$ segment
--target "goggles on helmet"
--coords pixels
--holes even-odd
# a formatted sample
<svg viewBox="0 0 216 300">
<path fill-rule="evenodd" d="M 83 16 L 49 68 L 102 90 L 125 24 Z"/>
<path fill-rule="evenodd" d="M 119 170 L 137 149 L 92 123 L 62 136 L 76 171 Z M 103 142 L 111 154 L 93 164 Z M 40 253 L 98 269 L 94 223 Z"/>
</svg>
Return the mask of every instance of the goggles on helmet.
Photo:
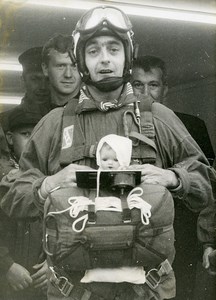
<svg viewBox="0 0 216 300">
<path fill-rule="evenodd" d="M 85 42 L 94 36 L 113 35 L 118 37 L 122 42 L 124 47 L 125 53 L 125 65 L 123 75 L 123 77 L 119 79 L 119 84 L 129 81 L 130 77 L 131 64 L 135 53 L 134 49 L 132 25 L 127 15 L 126 15 L 119 9 L 115 7 L 107 6 L 99 6 L 101 7 L 96 7 L 86 12 L 81 18 L 78 22 L 72 34 L 74 41 L 74 53 L 73 57 L 76 62 L 83 81 L 88 84 L 96 84 L 91 81 L 89 72 L 86 66 L 85 61 Z M 113 78 L 114 85 L 115 89 L 116 87 L 117 78 Z M 107 85 L 111 85 L 110 83 L 111 79 L 109 78 Z"/>
<path fill-rule="evenodd" d="M 117 8 L 116 8 L 109 6 L 100 7 L 97 7 L 92 9 L 82 16 L 78 23 L 77 22 L 76 31 L 82 33 L 86 32 L 85 33 L 87 34 L 94 31 L 105 23 L 109 26 L 108 27 L 112 28 L 120 32 L 127 32 L 131 30 L 132 29 L 132 25 L 129 19 L 126 15 L 122 13 L 122 11 Z"/>
</svg>

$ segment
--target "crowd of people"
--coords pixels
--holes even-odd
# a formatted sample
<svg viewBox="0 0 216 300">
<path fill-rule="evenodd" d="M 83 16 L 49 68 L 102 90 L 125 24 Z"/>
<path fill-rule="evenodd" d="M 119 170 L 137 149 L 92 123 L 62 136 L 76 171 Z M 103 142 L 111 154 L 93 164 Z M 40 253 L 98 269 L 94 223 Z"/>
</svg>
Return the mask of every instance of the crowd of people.
<svg viewBox="0 0 216 300">
<path fill-rule="evenodd" d="M 205 123 L 197 117 L 172 111 L 163 104 L 168 92 L 166 63 L 160 58 L 148 55 L 136 57 L 134 35 L 129 17 L 117 8 L 104 6 L 87 11 L 79 20 L 71 36 L 62 34 L 54 34 L 43 46 L 29 49 L 19 56 L 19 61 L 23 68 L 22 76 L 26 92 L 21 104 L 11 110 L 1 113 L 0 148 L 0 296 L 1 300 L 63 299 L 80 300 L 160 300 L 164 299 L 193 300 L 196 282 L 197 265 L 202 259 L 206 274 L 216 275 L 216 205 L 216 172 L 213 166 L 215 156 Z M 80 171 L 91 172 L 95 170 L 117 170 L 141 175 L 138 181 L 129 185 L 143 192 L 127 205 L 127 196 L 107 187 L 101 188 L 100 195 L 91 189 L 80 188 L 76 173 Z M 61 208 L 70 212 L 70 217 L 76 218 L 71 210 L 75 202 L 65 201 L 67 195 L 86 204 L 77 204 L 82 221 L 87 214 L 89 227 L 84 231 L 75 234 L 75 241 L 67 235 L 71 230 L 71 221 L 65 221 Z M 151 217 L 159 204 L 150 201 L 155 193 L 155 199 L 170 201 L 169 209 L 171 225 L 161 226 L 167 214 L 162 212 L 156 224 L 151 223 Z M 49 237 L 46 233 L 45 216 L 59 216 L 48 230 L 52 241 L 52 254 L 44 245 L 49 243 Z M 107 203 L 101 220 L 93 202 L 99 196 Z M 88 228 L 93 232 L 89 245 L 83 248 L 84 242 L 81 237 L 88 238 Z M 136 227 L 133 223 L 138 210 L 142 211 Z M 154 240 L 158 239 L 163 236 L 162 243 L 153 248 Z M 146 240 L 145 227 L 149 229 L 151 240 Z M 115 198 L 120 207 L 113 205 Z M 104 235 L 98 228 L 103 225 Z M 49 211 L 51 202 L 55 210 Z M 95 230 L 94 224 L 101 222 Z M 83 218 L 83 210 L 88 212 Z M 62 235 L 62 243 L 57 240 Z M 122 219 L 119 225 L 119 212 Z"/>
</svg>

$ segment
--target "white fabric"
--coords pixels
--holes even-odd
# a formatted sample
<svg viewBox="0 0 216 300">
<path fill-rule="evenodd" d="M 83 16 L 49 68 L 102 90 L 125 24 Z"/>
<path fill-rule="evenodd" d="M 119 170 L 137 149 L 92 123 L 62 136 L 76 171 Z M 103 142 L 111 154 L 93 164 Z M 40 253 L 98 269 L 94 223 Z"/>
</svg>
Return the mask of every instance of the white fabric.
<svg viewBox="0 0 216 300">
<path fill-rule="evenodd" d="M 97 164 L 100 168 L 101 164 L 100 155 L 100 151 L 104 143 L 106 143 L 116 152 L 116 156 L 120 165 L 121 166 L 126 167 L 130 165 L 131 158 L 132 152 L 132 141 L 128 138 L 121 136 L 113 134 L 110 134 L 105 136 L 99 141 L 96 153 L 97 163 Z"/>
<path fill-rule="evenodd" d="M 95 211 L 111 211 L 122 212 L 122 210 L 121 199 L 113 196 L 105 197 L 96 197 L 95 200 Z"/>
<path fill-rule="evenodd" d="M 145 272 L 143 268 L 144 267 L 122 267 L 118 268 L 104 268 L 106 269 L 98 268 L 86 271 L 84 276 L 81 280 L 80 282 L 82 283 L 99 282 L 113 282 L 118 283 L 123 282 L 127 282 L 135 284 L 144 284 L 146 280 L 145 276 Z"/>
</svg>

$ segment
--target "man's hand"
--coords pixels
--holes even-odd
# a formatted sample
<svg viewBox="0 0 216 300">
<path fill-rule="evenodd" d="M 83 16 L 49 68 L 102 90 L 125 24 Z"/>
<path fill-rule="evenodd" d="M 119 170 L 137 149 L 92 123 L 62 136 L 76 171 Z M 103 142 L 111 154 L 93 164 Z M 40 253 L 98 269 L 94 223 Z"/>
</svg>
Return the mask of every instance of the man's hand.
<svg viewBox="0 0 216 300">
<path fill-rule="evenodd" d="M 9 283 L 15 291 L 22 290 L 28 287 L 32 284 L 32 279 L 29 272 L 25 268 L 20 265 L 14 262 L 6 274 L 6 277 Z"/>
<path fill-rule="evenodd" d="M 46 177 L 46 178 L 42 184 L 41 189 L 41 194 L 46 197 L 48 193 L 49 192 L 53 189 L 59 186 L 62 187 L 76 187 L 76 176 L 75 172 L 78 170 L 91 170 L 93 169 L 87 166 L 74 164 L 71 164 L 69 165 L 57 173 L 51 176 Z"/>
<path fill-rule="evenodd" d="M 142 165 L 132 165 L 131 164 L 130 169 L 136 170 L 140 170 L 141 172 L 141 182 L 151 184 L 158 184 L 171 189 L 175 189 L 178 185 L 179 184 L 178 179 L 176 175 L 173 171 L 160 168 L 150 164 L 144 164 Z"/>
<path fill-rule="evenodd" d="M 48 280 L 47 277 L 48 267 L 46 259 L 45 261 L 40 264 L 37 264 L 33 266 L 33 269 L 37 270 L 31 277 L 33 281 L 33 284 L 34 288 L 38 289 L 41 288 L 45 294 L 47 290 L 47 284 Z"/>
<path fill-rule="evenodd" d="M 209 255 L 213 253 L 214 249 L 212 247 L 208 247 L 204 250 L 203 259 L 203 267 L 206 269 L 208 269 L 208 273 L 211 275 L 216 275 L 216 273 L 213 269 L 212 271 L 209 258 Z"/>
</svg>

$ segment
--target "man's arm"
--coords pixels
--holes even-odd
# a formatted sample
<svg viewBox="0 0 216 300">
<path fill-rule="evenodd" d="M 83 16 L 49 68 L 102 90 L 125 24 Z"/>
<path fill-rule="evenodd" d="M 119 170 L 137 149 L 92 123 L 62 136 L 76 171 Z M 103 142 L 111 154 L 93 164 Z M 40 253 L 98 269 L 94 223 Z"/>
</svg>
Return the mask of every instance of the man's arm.
<svg viewBox="0 0 216 300">
<path fill-rule="evenodd" d="M 216 172 L 213 168 L 212 170 L 215 177 L 211 178 L 213 194 L 214 194 L 214 201 L 210 203 L 208 207 L 201 211 L 198 218 L 197 227 L 198 239 L 202 245 L 203 247 L 203 266 L 211 272 L 209 256 L 214 253 L 213 252 L 215 248 L 216 250 Z"/>
<path fill-rule="evenodd" d="M 213 200 L 213 195 L 211 185 L 211 179 L 215 176 L 212 171 L 207 159 L 195 141 L 191 136 L 183 124 L 171 110 L 164 106 L 158 103 L 153 103 L 152 110 L 156 134 L 156 142 L 162 161 L 163 169 L 161 177 L 166 177 L 170 182 L 165 185 L 171 191 L 174 198 L 178 201 L 183 201 L 187 207 L 195 212 L 199 212 L 209 204 Z M 170 177 L 168 173 L 164 172 L 164 170 L 168 170 L 174 172 L 178 180 L 178 185 L 175 186 L 176 181 L 173 176 Z"/>
</svg>

